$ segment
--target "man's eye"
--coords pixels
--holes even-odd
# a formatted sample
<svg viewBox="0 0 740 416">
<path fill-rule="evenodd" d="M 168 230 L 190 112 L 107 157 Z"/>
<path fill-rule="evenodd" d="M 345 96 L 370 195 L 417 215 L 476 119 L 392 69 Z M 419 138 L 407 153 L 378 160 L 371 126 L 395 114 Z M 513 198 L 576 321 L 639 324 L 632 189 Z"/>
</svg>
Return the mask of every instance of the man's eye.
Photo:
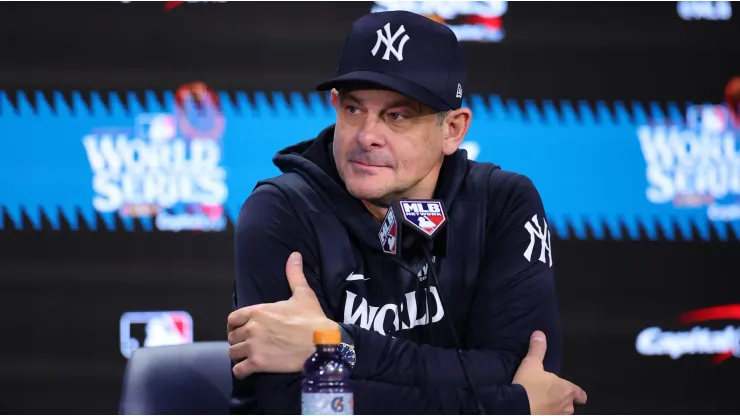
<svg viewBox="0 0 740 416">
<path fill-rule="evenodd" d="M 356 114 L 359 109 L 355 106 L 348 105 L 350 106 L 345 106 L 346 111 L 350 113 L 351 114 Z"/>
<path fill-rule="evenodd" d="M 403 114 L 397 113 L 389 113 L 388 116 L 392 121 L 401 121 L 406 119 L 406 118 Z"/>
</svg>

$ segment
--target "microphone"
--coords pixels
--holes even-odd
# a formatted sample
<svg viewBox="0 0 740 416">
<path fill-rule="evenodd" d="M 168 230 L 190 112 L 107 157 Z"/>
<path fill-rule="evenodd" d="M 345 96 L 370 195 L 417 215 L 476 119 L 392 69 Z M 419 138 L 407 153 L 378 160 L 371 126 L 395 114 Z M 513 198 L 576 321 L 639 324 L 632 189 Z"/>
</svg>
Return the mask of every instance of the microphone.
<svg viewBox="0 0 740 416">
<path fill-rule="evenodd" d="M 429 254 L 439 257 L 446 257 L 448 235 L 447 230 L 447 221 L 441 200 L 398 200 L 391 203 L 379 233 L 379 237 L 384 252 L 395 256 L 400 259 L 407 260 L 418 260 Z"/>
<path fill-rule="evenodd" d="M 403 199 L 393 201 L 390 205 L 378 235 L 383 251 L 402 260 L 417 262 L 422 257 L 427 263 L 430 276 L 436 286 L 441 306 L 445 310 L 445 303 L 436 270 L 432 261 L 432 256 L 439 257 L 445 257 L 447 253 L 449 230 L 447 218 L 442 200 L 421 200 Z M 456 346 L 456 353 L 468 386 L 472 393 L 480 415 L 486 414 L 462 353 L 461 344 L 453 323 L 448 314 L 447 321 Z"/>
</svg>

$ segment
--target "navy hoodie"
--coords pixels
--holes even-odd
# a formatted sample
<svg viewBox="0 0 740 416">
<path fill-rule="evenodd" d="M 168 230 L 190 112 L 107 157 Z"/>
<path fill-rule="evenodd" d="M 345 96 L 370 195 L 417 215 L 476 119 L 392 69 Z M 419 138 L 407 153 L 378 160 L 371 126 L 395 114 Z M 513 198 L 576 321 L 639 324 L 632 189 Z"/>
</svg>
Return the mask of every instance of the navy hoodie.
<svg viewBox="0 0 740 416">
<path fill-rule="evenodd" d="M 510 383 L 528 348 L 530 334 L 537 329 L 545 332 L 549 340 L 544 369 L 559 373 L 561 357 L 561 333 L 554 285 L 550 242 L 542 200 L 528 177 L 504 171 L 494 164 L 469 161 L 463 149 L 445 158 L 434 198 L 443 200 L 448 214 L 449 240 L 447 255 L 428 264 L 410 264 L 383 253 L 378 234 L 381 225 L 347 192 L 336 170 L 331 148 L 334 130 L 331 125 L 316 138 L 281 150 L 272 161 L 284 174 L 259 183 L 242 207 L 237 222 L 235 240 L 236 274 L 234 308 L 286 300 L 292 295 L 285 276 L 285 264 L 291 252 L 298 251 L 303 255 L 305 275 L 329 319 L 345 324 L 354 339 L 357 361 L 352 373 L 355 414 L 469 414 L 478 412 L 461 367 L 447 320 L 453 324 L 462 342 L 463 355 L 487 414 L 530 414 L 526 390 Z M 233 377 L 232 414 L 300 414 L 301 373 L 286 374 L 255 374 L 241 381 Z M 436 267 L 440 287 L 430 284 L 429 267 Z M 442 308 L 439 292 L 446 303 Z"/>
</svg>

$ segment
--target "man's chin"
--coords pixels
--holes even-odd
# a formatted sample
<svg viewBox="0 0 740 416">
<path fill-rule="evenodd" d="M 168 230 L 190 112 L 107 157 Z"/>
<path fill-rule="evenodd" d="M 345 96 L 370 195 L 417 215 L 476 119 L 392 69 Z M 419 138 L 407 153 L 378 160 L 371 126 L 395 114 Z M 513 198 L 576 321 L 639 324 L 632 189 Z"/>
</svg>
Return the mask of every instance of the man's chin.
<svg viewBox="0 0 740 416">
<path fill-rule="evenodd" d="M 387 207 L 389 205 L 388 194 L 386 190 L 368 186 L 367 187 L 347 185 L 347 190 L 354 198 L 372 203 L 374 205 Z"/>
</svg>

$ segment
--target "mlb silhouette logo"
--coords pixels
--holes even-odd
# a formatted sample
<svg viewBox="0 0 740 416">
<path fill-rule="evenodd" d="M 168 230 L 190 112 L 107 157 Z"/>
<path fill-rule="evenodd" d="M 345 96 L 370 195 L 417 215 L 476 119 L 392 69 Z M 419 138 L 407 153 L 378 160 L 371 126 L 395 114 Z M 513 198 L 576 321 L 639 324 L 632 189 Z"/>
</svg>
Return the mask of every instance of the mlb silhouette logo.
<svg viewBox="0 0 740 416">
<path fill-rule="evenodd" d="M 727 108 L 720 105 L 692 105 L 687 110 L 687 128 L 706 133 L 720 133 L 726 131 L 730 125 L 730 116 Z"/>
<path fill-rule="evenodd" d="M 437 201 L 399 201 L 403 215 L 408 224 L 413 226 L 431 237 L 446 221 L 446 217 L 442 208 L 441 202 Z"/>
<path fill-rule="evenodd" d="M 120 349 L 123 356 L 128 359 L 136 349 L 143 347 L 188 344 L 193 342 L 193 320 L 189 313 L 182 311 L 154 311 L 152 312 L 125 312 L 120 319 Z"/>
<path fill-rule="evenodd" d="M 175 138 L 178 132 L 175 118 L 169 114 L 158 113 L 148 114 L 140 114 L 136 117 L 135 126 L 135 130 L 137 138 L 154 142 L 166 142 Z"/>
</svg>

